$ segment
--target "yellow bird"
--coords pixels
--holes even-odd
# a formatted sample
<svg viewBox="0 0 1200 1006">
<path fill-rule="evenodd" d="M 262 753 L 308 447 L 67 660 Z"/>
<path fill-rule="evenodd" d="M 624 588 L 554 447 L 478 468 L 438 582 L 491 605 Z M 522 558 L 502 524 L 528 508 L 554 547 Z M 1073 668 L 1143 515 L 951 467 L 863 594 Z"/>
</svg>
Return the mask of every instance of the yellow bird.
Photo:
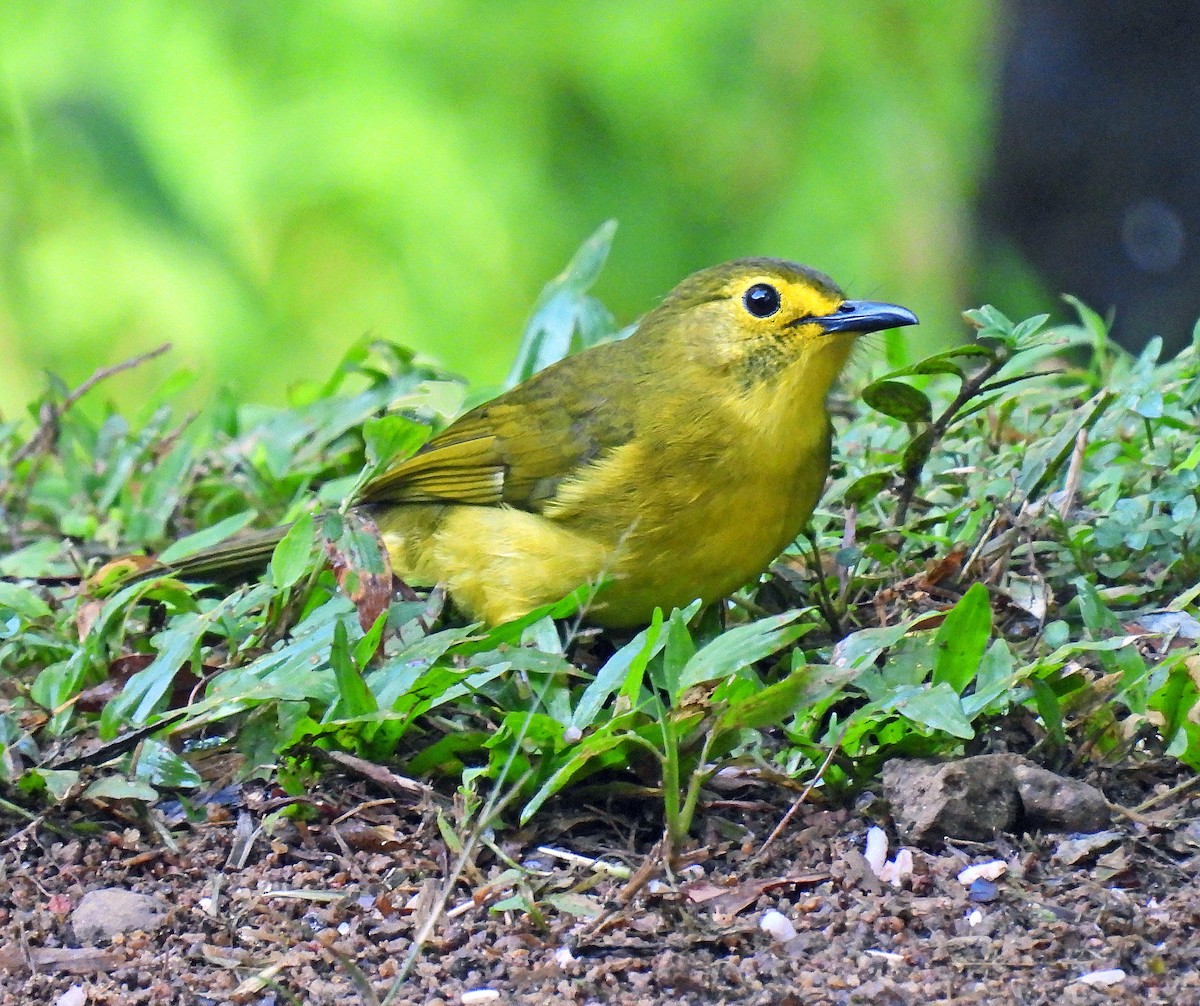
<svg viewBox="0 0 1200 1006">
<path fill-rule="evenodd" d="M 465 614 L 492 624 L 511 620 L 587 584 L 601 584 L 587 611 L 588 620 L 607 627 L 647 623 L 655 609 L 717 600 L 756 578 L 801 531 L 821 493 L 829 468 L 832 433 L 825 400 L 859 334 L 918 323 L 915 314 L 894 304 L 848 300 L 830 278 L 805 266 L 770 258 L 746 258 L 702 270 L 683 280 L 626 340 L 596 346 L 548 367 L 511 390 L 463 415 L 415 454 L 367 484 L 355 501 L 378 523 L 396 573 L 410 585 L 442 583 Z M 184 576 L 221 574 L 265 564 L 283 528 L 221 545 L 175 564 Z"/>
</svg>

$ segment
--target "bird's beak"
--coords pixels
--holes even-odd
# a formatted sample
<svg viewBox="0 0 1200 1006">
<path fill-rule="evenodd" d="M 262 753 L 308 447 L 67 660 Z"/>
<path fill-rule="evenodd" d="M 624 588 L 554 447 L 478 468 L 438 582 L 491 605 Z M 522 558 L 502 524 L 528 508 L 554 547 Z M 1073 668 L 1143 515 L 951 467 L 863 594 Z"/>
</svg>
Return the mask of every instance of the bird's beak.
<svg viewBox="0 0 1200 1006">
<path fill-rule="evenodd" d="M 819 324 L 826 334 L 845 333 L 866 333 L 919 324 L 915 313 L 903 307 L 890 303 L 867 301 L 846 300 L 841 303 L 834 313 L 825 316 L 805 319 L 809 322 Z"/>
</svg>

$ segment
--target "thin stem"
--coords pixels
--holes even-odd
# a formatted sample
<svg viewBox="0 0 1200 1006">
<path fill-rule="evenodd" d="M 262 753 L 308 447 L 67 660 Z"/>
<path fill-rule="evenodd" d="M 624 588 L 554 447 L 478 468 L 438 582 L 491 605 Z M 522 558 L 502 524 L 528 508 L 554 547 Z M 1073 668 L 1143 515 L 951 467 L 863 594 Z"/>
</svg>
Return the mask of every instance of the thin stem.
<svg viewBox="0 0 1200 1006">
<path fill-rule="evenodd" d="M 901 486 L 898 493 L 898 505 L 890 526 L 899 527 L 904 523 L 926 461 L 962 408 L 983 389 L 985 384 L 1001 370 L 1009 358 L 1005 352 L 997 351 L 996 355 L 976 373 L 962 381 L 958 394 L 941 414 L 920 434 L 926 441 L 923 450 L 915 455 L 905 467 Z"/>
</svg>

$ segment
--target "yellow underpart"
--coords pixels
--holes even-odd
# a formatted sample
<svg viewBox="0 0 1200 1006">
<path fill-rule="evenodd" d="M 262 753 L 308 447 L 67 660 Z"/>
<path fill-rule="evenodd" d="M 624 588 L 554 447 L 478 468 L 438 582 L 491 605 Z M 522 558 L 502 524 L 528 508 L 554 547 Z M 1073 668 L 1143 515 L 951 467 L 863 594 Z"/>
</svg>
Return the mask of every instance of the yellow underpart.
<svg viewBox="0 0 1200 1006">
<path fill-rule="evenodd" d="M 556 601 L 581 585 L 606 583 L 589 608 L 589 619 L 603 625 L 622 626 L 647 622 L 656 606 L 669 610 L 700 597 L 707 603 L 726 595 L 758 575 L 800 532 L 824 486 L 829 448 L 825 392 L 853 343 L 851 338 L 826 337 L 769 382 L 701 405 L 693 398 L 687 411 L 701 432 L 680 422 L 682 411 L 664 402 L 662 426 L 608 452 L 563 484 L 542 515 L 506 506 L 420 505 L 384 508 L 377 518 L 397 574 L 411 584 L 442 583 L 467 614 L 493 624 L 519 617 L 535 607 Z"/>
<path fill-rule="evenodd" d="M 556 601 L 583 584 L 597 581 L 611 552 L 608 546 L 539 516 L 506 506 L 425 505 L 394 508 L 378 521 L 396 574 L 412 585 L 442 584 L 467 615 L 494 625 L 517 618 L 538 606 Z"/>
</svg>

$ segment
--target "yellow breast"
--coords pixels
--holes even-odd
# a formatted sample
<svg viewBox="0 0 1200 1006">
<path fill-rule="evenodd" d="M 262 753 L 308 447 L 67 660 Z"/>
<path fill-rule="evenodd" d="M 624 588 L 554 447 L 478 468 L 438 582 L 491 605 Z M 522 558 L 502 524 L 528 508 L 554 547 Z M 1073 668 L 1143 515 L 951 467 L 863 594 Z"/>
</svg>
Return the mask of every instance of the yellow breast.
<svg viewBox="0 0 1200 1006">
<path fill-rule="evenodd" d="M 441 582 L 470 614 L 496 624 L 558 599 L 584 583 L 605 583 L 588 614 L 592 621 L 613 627 L 646 622 L 656 606 L 669 610 L 698 598 L 710 603 L 756 577 L 800 532 L 823 488 L 829 461 L 829 434 L 823 383 L 810 366 L 791 366 L 770 384 L 709 405 L 723 414 L 705 414 L 692 400 L 681 413 L 660 412 L 661 426 L 604 455 L 563 485 L 543 515 L 503 506 L 413 506 L 396 508 L 380 524 L 398 573 L 412 583 Z M 706 432 L 700 435 L 688 423 L 699 424 Z"/>
</svg>

